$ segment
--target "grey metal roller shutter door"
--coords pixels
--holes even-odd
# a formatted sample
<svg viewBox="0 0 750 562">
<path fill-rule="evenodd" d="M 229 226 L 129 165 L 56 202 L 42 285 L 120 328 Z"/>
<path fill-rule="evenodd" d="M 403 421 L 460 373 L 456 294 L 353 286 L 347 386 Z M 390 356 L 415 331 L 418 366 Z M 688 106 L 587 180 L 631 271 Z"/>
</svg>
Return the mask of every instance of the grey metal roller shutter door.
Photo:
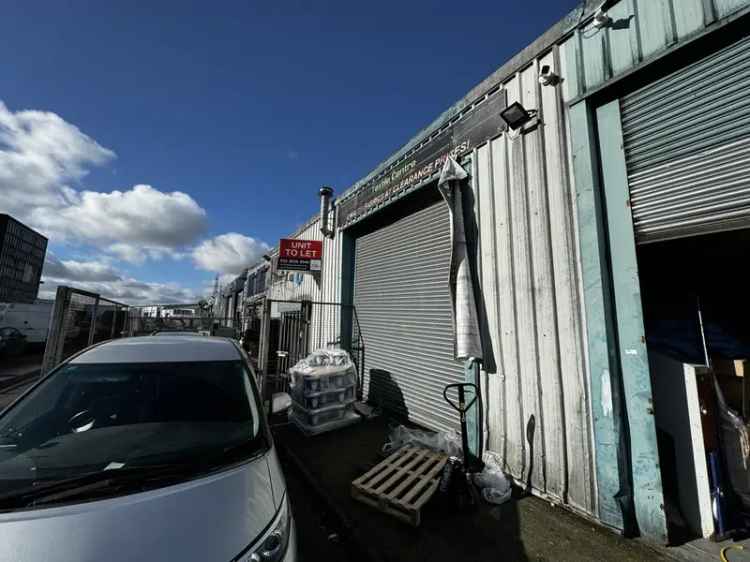
<svg viewBox="0 0 750 562">
<path fill-rule="evenodd" d="M 739 42 L 621 99 L 622 122 L 633 218 L 637 241 L 641 243 L 734 229 L 750 227 L 750 69 L 750 37 Z"/>
<path fill-rule="evenodd" d="M 356 309 L 365 345 L 364 394 L 373 401 L 383 401 L 396 410 L 406 410 L 410 420 L 433 429 L 446 430 L 458 427 L 458 415 L 443 401 L 442 392 L 445 385 L 464 381 L 463 365 L 453 360 L 453 341 L 449 284 L 450 240 L 449 217 L 446 205 L 441 202 L 425 208 L 356 240 L 354 297 Z"/>
</svg>

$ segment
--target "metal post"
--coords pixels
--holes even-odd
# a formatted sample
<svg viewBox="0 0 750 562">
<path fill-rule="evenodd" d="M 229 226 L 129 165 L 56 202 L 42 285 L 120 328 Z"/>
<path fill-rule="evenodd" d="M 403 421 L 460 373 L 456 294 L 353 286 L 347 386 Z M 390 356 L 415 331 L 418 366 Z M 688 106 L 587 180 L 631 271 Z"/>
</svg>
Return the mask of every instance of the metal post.
<svg viewBox="0 0 750 562">
<path fill-rule="evenodd" d="M 307 356 L 310 351 L 310 341 L 311 331 L 310 327 L 312 319 L 313 306 L 311 301 L 303 301 L 301 307 L 301 337 L 301 347 L 298 351 L 295 362 Z"/>
<path fill-rule="evenodd" d="M 262 378 L 262 384 L 263 398 L 265 399 L 267 376 L 268 358 L 270 335 L 270 325 L 271 308 L 272 302 L 266 298 L 263 303 L 262 307 L 262 311 L 258 357 L 258 369 Z"/>
<path fill-rule="evenodd" d="M 99 302 L 99 298 L 98 295 L 95 299 L 94 308 L 93 306 L 90 327 L 88 338 L 88 346 L 93 345 L 94 335 L 95 335 L 97 318 Z"/>
<path fill-rule="evenodd" d="M 61 286 L 57 288 L 56 296 L 48 330 L 47 339 L 41 370 L 42 376 L 54 368 L 61 360 L 65 338 L 65 321 L 70 301 L 71 290 L 67 287 Z"/>
<path fill-rule="evenodd" d="M 118 308 L 119 308 L 116 304 L 113 308 L 112 323 L 110 334 L 110 339 L 114 339 L 114 336 L 117 323 L 117 318 Z"/>
</svg>

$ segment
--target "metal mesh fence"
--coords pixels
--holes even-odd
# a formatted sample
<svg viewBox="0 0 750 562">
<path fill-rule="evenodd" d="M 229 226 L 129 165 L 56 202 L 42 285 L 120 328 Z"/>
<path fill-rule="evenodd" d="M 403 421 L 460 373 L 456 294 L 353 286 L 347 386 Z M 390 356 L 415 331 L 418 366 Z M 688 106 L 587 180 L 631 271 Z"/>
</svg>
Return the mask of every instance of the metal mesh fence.
<svg viewBox="0 0 750 562">
<path fill-rule="evenodd" d="M 99 295 L 68 287 L 58 287 L 42 367 L 43 374 L 48 372 L 70 356 L 95 343 L 122 337 L 143 336 L 159 333 L 190 332 L 199 334 L 234 338 L 239 340 L 264 377 L 268 377 L 269 389 L 286 390 L 288 369 L 314 349 L 340 347 L 350 352 L 361 380 L 365 348 L 354 306 L 335 303 L 303 301 L 258 300 L 245 306 L 241 313 L 233 317 L 197 316 L 149 316 L 143 314 L 142 308 L 132 307 L 104 298 Z"/>
<path fill-rule="evenodd" d="M 97 342 L 120 337 L 126 336 L 127 315 L 129 306 L 104 298 L 97 294 L 73 288 L 61 286 L 57 290 L 54 308 L 50 321 L 46 346 L 42 366 L 42 374 L 47 373 L 70 356 Z"/>
<path fill-rule="evenodd" d="M 179 316 L 157 317 L 140 316 L 132 311 L 128 321 L 127 336 L 141 336 L 159 333 L 191 332 L 206 335 L 215 335 L 224 337 L 239 338 L 239 322 L 232 318 L 220 318 L 209 316 Z"/>
<path fill-rule="evenodd" d="M 64 313 L 63 332 L 58 336 L 62 339 L 63 351 L 55 365 L 88 346 L 92 328 L 92 317 L 96 303 L 98 297 L 73 292 L 69 295 L 68 304 Z"/>
<path fill-rule="evenodd" d="M 128 310 L 126 306 L 108 301 L 100 301 L 97 310 L 92 343 L 97 343 L 103 341 L 120 337 L 127 335 L 126 327 L 128 318 Z"/>
</svg>

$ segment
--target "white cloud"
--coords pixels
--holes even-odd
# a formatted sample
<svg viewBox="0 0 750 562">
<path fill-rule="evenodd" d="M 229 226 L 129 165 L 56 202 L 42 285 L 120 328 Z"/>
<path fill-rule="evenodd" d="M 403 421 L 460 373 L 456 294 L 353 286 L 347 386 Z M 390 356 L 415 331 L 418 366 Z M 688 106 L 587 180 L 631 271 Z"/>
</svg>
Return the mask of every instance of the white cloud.
<svg viewBox="0 0 750 562">
<path fill-rule="evenodd" d="M 113 152 L 101 146 L 74 126 L 53 113 L 27 110 L 11 113 L 4 104 L 0 101 L 0 190 L 3 208 L 16 215 L 25 215 L 30 206 L 65 206 L 76 192 L 66 184 L 79 181 L 86 175 L 89 167 L 105 164 L 115 157 Z"/>
<path fill-rule="evenodd" d="M 172 283 L 147 283 L 132 279 L 125 279 L 115 282 L 83 282 L 79 281 L 72 284 L 66 280 L 48 279 L 40 289 L 39 298 L 48 299 L 54 299 L 58 285 L 65 285 L 99 294 L 103 297 L 129 305 L 178 304 L 194 303 L 206 296 L 195 291 Z"/>
<path fill-rule="evenodd" d="M 46 257 L 42 273 L 45 278 L 66 280 L 70 281 L 99 282 L 111 282 L 123 280 L 121 276 L 110 264 L 105 261 L 96 261 L 60 260 L 53 253 L 48 253 Z"/>
<path fill-rule="evenodd" d="M 139 249 L 166 253 L 194 242 L 205 229 L 205 212 L 189 195 L 180 192 L 164 193 L 146 185 L 137 185 L 127 191 L 115 191 L 108 193 L 85 191 L 79 193 L 69 205 L 49 213 L 47 209 L 34 209 L 31 219 L 49 232 L 91 243 L 101 243 L 136 245 Z"/>
<path fill-rule="evenodd" d="M 106 164 L 115 158 L 114 152 L 102 146 L 54 113 L 28 110 L 12 112 L 0 101 L 0 211 L 9 213 L 43 232 L 52 240 L 93 245 L 134 263 L 177 255 L 197 240 L 206 229 L 206 213 L 193 198 L 182 192 L 162 192 L 149 185 L 137 185 L 125 190 L 103 193 L 81 189 L 79 184 L 91 167 Z"/>
<path fill-rule="evenodd" d="M 90 261 L 61 260 L 52 255 L 45 265 L 43 294 L 52 295 L 56 286 L 62 284 L 74 286 L 127 302 L 179 302 L 199 298 L 197 292 L 174 284 L 146 283 L 132 278 L 112 265 L 114 259 L 137 264 L 152 260 L 192 258 L 199 268 L 223 274 L 223 278 L 236 275 L 244 268 L 256 263 L 270 247 L 263 242 L 237 233 L 230 233 L 207 240 L 196 246 L 207 226 L 206 211 L 189 195 L 180 191 L 164 192 L 146 184 L 109 192 L 91 191 L 82 184 L 91 168 L 108 164 L 116 158 L 115 154 L 54 113 L 30 110 L 10 111 L 0 100 L 0 212 L 6 212 L 44 233 L 52 242 L 98 250 L 102 255 Z"/>
<path fill-rule="evenodd" d="M 42 278 L 44 282 L 40 290 L 40 298 L 54 298 L 58 286 L 65 285 L 99 294 L 103 297 L 115 300 L 127 304 L 167 304 L 196 302 L 211 292 L 207 290 L 200 292 L 172 283 L 161 283 L 145 282 L 131 278 L 116 269 L 106 260 L 79 261 L 75 260 L 61 260 L 50 253 L 45 261 Z"/>
<path fill-rule="evenodd" d="M 195 263 L 199 268 L 209 271 L 226 274 L 240 274 L 242 270 L 259 262 L 264 254 L 270 250 L 270 246 L 266 243 L 238 233 L 227 233 L 205 241 L 195 248 L 192 255 Z"/>
</svg>

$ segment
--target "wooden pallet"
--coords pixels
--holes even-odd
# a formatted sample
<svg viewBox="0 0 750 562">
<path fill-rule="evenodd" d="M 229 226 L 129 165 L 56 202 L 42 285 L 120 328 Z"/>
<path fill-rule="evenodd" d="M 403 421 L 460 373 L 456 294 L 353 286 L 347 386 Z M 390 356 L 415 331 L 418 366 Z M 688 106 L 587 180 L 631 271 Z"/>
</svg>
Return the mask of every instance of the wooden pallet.
<svg viewBox="0 0 750 562">
<path fill-rule="evenodd" d="M 432 497 L 438 486 L 442 470 L 447 460 L 447 456 L 425 448 L 408 446 L 403 447 L 362 476 L 352 482 L 352 498 L 376 508 L 416 527 L 421 524 L 421 507 Z"/>
</svg>

